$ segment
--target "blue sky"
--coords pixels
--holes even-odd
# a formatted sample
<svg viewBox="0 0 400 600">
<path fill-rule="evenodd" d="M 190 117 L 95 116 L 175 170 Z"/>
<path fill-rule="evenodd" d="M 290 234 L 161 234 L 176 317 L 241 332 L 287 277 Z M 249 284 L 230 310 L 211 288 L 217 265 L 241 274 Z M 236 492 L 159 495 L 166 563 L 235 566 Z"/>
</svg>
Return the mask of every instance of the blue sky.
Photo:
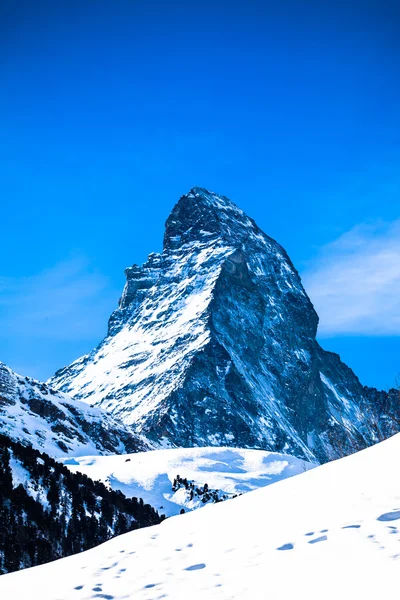
<svg viewBox="0 0 400 600">
<path fill-rule="evenodd" d="M 229 196 L 288 250 L 320 315 L 320 341 L 323 346 L 338 352 L 366 384 L 389 387 L 400 370 L 400 311 L 397 301 L 400 291 L 400 172 L 399 34 L 400 10 L 399 2 L 271 2 L 265 1 L 219 2 L 86 1 L 21 1 L 0 3 L 0 194 L 1 200 L 0 359 L 21 372 L 43 379 L 93 347 L 101 338 L 123 287 L 125 266 L 145 261 L 148 253 L 161 249 L 164 222 L 176 200 L 196 184 Z"/>
</svg>

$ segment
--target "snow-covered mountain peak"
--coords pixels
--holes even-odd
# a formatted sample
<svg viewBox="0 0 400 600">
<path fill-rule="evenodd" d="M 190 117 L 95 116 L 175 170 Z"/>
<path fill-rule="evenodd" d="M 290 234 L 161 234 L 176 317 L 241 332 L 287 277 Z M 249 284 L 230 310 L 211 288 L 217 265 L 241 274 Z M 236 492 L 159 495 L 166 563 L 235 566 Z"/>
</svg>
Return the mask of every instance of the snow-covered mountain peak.
<svg viewBox="0 0 400 600">
<path fill-rule="evenodd" d="M 294 454 L 309 460 L 326 460 L 372 443 L 397 430 L 395 418 L 379 419 L 382 402 L 396 412 L 397 403 L 386 396 L 376 401 L 338 357 L 322 350 L 316 341 L 318 317 L 302 285 L 299 275 L 283 248 L 259 229 L 255 222 L 227 198 L 201 188 L 194 188 L 177 202 L 166 222 L 163 253 L 149 255 L 147 263 L 126 268 L 126 284 L 118 307 L 110 317 L 108 335 L 93 352 L 57 372 L 50 382 L 56 388 L 111 412 L 154 442 L 178 446 L 240 446 Z"/>
</svg>

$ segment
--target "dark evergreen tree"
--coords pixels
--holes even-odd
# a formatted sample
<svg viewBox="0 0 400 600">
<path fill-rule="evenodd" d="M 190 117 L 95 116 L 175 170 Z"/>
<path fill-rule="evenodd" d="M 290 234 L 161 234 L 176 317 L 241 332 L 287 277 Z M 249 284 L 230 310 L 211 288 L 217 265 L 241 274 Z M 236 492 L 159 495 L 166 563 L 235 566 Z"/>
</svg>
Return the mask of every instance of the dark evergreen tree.
<svg viewBox="0 0 400 600">
<path fill-rule="evenodd" d="M 109 490 L 100 482 L 94 482 L 85 475 L 70 472 L 65 466 L 43 453 L 12 441 L 4 435 L 0 435 L 0 574 L 40 564 L 91 548 L 113 536 L 141 527 L 157 524 L 163 519 L 152 507 L 135 498 L 126 498 L 122 493 Z M 10 460 L 11 456 L 24 467 L 28 474 L 27 482 L 14 487 Z"/>
</svg>

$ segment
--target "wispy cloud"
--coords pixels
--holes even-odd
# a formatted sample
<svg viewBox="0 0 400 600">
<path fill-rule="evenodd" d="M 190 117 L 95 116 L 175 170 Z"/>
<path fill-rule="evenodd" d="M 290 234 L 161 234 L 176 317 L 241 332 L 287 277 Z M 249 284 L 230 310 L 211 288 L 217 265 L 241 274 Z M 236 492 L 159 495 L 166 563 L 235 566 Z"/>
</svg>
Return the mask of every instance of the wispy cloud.
<svg viewBox="0 0 400 600">
<path fill-rule="evenodd" d="M 363 224 L 359 225 L 324 247 L 315 260 L 310 263 L 303 275 L 303 283 L 320 317 L 319 336 L 326 336 L 341 334 L 380 335 L 400 335 L 400 220 L 388 223 Z"/>
<path fill-rule="evenodd" d="M 85 258 L 73 258 L 29 277 L 0 277 L 0 321 L 1 337 L 30 338 L 58 340 L 91 339 L 95 334 L 99 335 L 99 327 L 105 330 L 105 319 L 116 300 L 116 290 L 112 290 L 108 279 L 90 266 Z"/>
</svg>

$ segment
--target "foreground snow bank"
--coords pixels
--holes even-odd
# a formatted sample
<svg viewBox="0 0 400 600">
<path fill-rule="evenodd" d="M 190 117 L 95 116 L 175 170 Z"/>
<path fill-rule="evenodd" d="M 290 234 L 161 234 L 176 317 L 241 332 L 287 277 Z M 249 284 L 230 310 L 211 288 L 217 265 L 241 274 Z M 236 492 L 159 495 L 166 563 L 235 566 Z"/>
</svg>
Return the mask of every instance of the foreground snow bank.
<svg viewBox="0 0 400 600">
<path fill-rule="evenodd" d="M 0 577 L 0 598 L 23 600 L 93 600 L 101 598 L 107 600 L 168 598 L 172 600 L 214 598 L 218 599 L 287 600 L 294 598 L 312 600 L 342 598 L 346 600 L 387 599 L 397 598 L 400 568 L 400 434 L 387 441 L 349 457 L 330 463 L 227 502 L 206 507 L 202 510 L 169 519 L 157 526 L 125 534 L 87 552 L 39 567 Z"/>
<path fill-rule="evenodd" d="M 147 503 L 168 516 L 179 514 L 182 507 L 187 511 L 204 506 L 204 495 L 192 494 L 184 486 L 173 492 L 172 487 L 176 475 L 194 482 L 195 486 L 203 486 L 206 482 L 210 490 L 217 490 L 220 498 L 233 496 L 257 489 L 298 474 L 316 466 L 291 456 L 258 450 L 207 447 L 201 448 L 158 450 L 127 455 L 81 457 L 65 460 L 64 464 L 74 472 L 82 472 L 94 480 L 100 480 L 113 489 L 122 491 L 127 497 L 140 497 Z"/>
</svg>

